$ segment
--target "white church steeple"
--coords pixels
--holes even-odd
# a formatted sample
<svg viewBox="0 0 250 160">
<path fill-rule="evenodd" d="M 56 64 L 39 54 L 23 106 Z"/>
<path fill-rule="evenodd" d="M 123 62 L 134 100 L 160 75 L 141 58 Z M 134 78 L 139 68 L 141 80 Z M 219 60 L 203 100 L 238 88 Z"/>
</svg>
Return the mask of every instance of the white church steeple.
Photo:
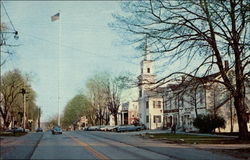
<svg viewBox="0 0 250 160">
<path fill-rule="evenodd" d="M 153 75 L 153 61 L 151 59 L 151 54 L 148 47 L 147 41 L 147 37 L 146 37 L 145 42 L 144 55 L 143 53 L 144 57 L 144 58 L 141 62 L 141 75 Z"/>
<path fill-rule="evenodd" d="M 138 77 L 139 83 L 139 91 L 141 96 L 145 91 L 146 90 L 150 90 L 148 89 L 152 88 L 153 84 L 156 82 L 155 77 L 153 70 L 153 60 L 151 60 L 151 54 L 148 47 L 147 38 L 146 38 L 145 42 L 144 57 L 140 64 L 141 69 L 141 73 Z"/>
</svg>

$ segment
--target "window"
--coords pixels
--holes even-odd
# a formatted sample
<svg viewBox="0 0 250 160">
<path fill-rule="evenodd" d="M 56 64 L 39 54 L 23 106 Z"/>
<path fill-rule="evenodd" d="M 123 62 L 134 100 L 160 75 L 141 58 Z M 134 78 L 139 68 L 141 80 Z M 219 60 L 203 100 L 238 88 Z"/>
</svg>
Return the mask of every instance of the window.
<svg viewBox="0 0 250 160">
<path fill-rule="evenodd" d="M 150 68 L 147 68 L 147 73 L 150 73 Z"/>
<path fill-rule="evenodd" d="M 169 109 L 167 108 L 168 104 L 167 106 L 168 101 L 164 101 L 163 105 L 164 103 L 164 110 L 165 110 Z"/>
<path fill-rule="evenodd" d="M 149 106 L 149 101 L 146 101 L 146 107 L 148 110 Z"/>
<path fill-rule="evenodd" d="M 146 123 L 149 123 L 149 116 L 147 114 L 146 119 Z"/>
<path fill-rule="evenodd" d="M 200 104 L 203 104 L 203 95 L 201 91 L 200 94 Z"/>
<path fill-rule="evenodd" d="M 139 93 L 139 97 L 142 97 L 142 90 L 140 90 Z"/>
<path fill-rule="evenodd" d="M 161 101 L 158 101 L 157 104 L 157 108 L 161 108 Z"/>
<path fill-rule="evenodd" d="M 174 105 L 175 109 L 178 108 L 178 100 L 179 99 L 175 98 Z"/>
<path fill-rule="evenodd" d="M 153 101 L 153 108 L 155 108 L 156 104 L 155 105 L 155 101 Z"/>
<path fill-rule="evenodd" d="M 161 116 L 159 115 L 155 115 L 154 118 L 154 123 L 161 123 Z"/>
<path fill-rule="evenodd" d="M 181 97 L 181 107 L 184 107 L 184 99 L 185 98 Z"/>
<path fill-rule="evenodd" d="M 170 97 L 169 102 L 169 109 L 171 109 L 172 103 L 172 99 Z"/>
</svg>

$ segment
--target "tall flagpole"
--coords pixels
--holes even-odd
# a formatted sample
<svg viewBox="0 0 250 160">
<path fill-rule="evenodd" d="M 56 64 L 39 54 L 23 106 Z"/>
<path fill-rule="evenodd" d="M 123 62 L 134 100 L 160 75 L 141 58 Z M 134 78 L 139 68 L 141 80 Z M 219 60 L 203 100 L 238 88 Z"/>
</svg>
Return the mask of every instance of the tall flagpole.
<svg viewBox="0 0 250 160">
<path fill-rule="evenodd" d="M 61 87 L 60 82 L 60 74 L 61 68 L 60 70 L 61 66 L 61 57 L 60 59 L 61 55 L 61 37 L 62 39 L 61 34 L 61 26 L 62 28 L 61 23 L 62 18 L 60 17 L 62 17 L 61 14 L 61 10 L 59 10 L 59 49 L 58 64 L 58 126 L 60 126 L 60 98 L 61 100 L 60 93 L 60 85 Z"/>
</svg>

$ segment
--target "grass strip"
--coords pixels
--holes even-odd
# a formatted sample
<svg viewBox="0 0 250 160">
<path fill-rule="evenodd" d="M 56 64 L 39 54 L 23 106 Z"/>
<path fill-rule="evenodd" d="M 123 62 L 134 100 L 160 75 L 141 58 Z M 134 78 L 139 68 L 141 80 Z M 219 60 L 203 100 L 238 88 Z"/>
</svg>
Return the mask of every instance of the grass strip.
<svg viewBox="0 0 250 160">
<path fill-rule="evenodd" d="M 161 133 L 157 134 L 146 134 L 145 136 L 149 138 L 166 140 L 175 142 L 176 143 L 180 143 L 197 144 L 250 144 L 250 143 L 249 139 L 248 141 L 244 140 L 244 141 L 234 137 L 224 137 L 206 136 L 197 135 L 183 134 L 178 134 L 164 133 Z"/>
</svg>

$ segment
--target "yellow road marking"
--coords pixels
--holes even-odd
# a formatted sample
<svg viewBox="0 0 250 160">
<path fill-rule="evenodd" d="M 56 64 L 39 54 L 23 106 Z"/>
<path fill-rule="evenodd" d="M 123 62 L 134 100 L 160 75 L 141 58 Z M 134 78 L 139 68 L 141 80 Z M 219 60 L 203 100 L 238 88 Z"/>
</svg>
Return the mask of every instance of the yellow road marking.
<svg viewBox="0 0 250 160">
<path fill-rule="evenodd" d="M 92 148 L 89 144 L 85 143 L 82 141 L 81 141 L 78 139 L 67 134 L 67 136 L 71 138 L 76 142 L 82 146 L 87 150 L 96 156 L 98 159 L 103 160 L 109 160 L 109 158 L 99 152 Z M 66 135 L 65 132 L 64 134 Z"/>
</svg>

